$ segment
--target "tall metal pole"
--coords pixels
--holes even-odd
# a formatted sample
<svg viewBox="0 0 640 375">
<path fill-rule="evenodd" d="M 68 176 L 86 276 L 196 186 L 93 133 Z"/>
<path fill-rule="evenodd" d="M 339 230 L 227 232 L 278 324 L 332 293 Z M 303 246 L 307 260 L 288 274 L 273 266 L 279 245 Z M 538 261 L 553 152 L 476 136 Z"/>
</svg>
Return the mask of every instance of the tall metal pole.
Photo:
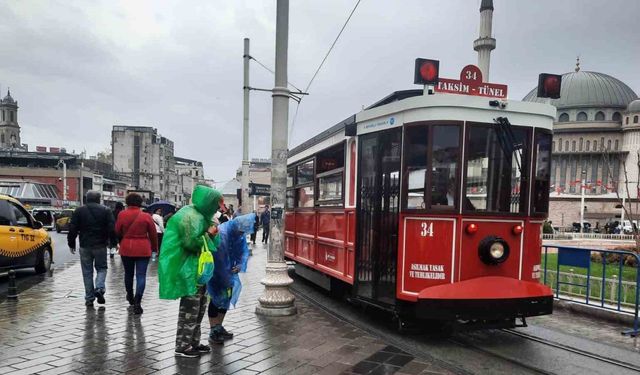
<svg viewBox="0 0 640 375">
<path fill-rule="evenodd" d="M 581 198 L 580 219 L 580 233 L 584 233 L 584 219 L 585 199 L 585 181 L 584 176 L 581 180 Z M 583 177 L 586 171 L 583 171 Z"/>
<path fill-rule="evenodd" d="M 248 38 L 244 38 L 244 53 L 243 57 L 244 63 L 243 93 L 244 97 L 243 116 L 243 148 L 242 171 L 241 183 L 242 211 L 242 215 L 251 212 L 251 207 L 248 194 L 249 174 L 250 161 L 249 160 L 249 102 L 250 98 L 249 93 L 249 66 L 250 58 L 249 45 L 250 43 Z"/>
<path fill-rule="evenodd" d="M 63 160 L 61 160 L 63 168 L 63 205 L 65 200 L 66 202 L 68 197 L 67 188 L 67 179 L 66 162 Z"/>
<path fill-rule="evenodd" d="M 262 282 L 265 287 L 265 292 L 259 299 L 259 304 L 256 308 L 256 314 L 268 316 L 286 316 L 295 314 L 297 310 L 294 304 L 295 298 L 289 290 L 289 286 L 293 281 L 288 275 L 287 266 L 284 260 L 284 209 L 286 182 L 286 165 L 288 153 L 288 126 L 289 92 L 287 85 L 287 60 L 289 0 L 277 0 L 275 85 L 272 92 L 273 102 L 272 127 L 272 156 L 271 179 L 271 201 L 272 205 L 270 225 L 271 233 L 267 258 L 266 275 Z"/>
</svg>

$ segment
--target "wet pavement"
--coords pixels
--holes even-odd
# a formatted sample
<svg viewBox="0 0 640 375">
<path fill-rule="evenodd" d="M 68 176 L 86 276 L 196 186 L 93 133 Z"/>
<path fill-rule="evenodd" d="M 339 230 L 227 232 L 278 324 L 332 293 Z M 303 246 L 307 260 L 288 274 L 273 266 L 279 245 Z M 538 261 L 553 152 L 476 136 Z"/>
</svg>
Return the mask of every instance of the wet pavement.
<svg viewBox="0 0 640 375">
<path fill-rule="evenodd" d="M 175 358 L 173 353 L 179 302 L 158 300 L 156 262 L 150 266 L 146 293 L 142 304 L 145 310 L 142 316 L 133 316 L 124 298 L 123 271 L 119 257 L 110 262 L 107 283 L 106 305 L 87 310 L 84 305 L 81 271 L 78 262 L 58 266 L 53 274 L 19 295 L 19 302 L 7 301 L 0 303 L 0 374 L 228 374 L 448 374 L 453 373 L 428 358 L 406 352 L 380 337 L 362 330 L 302 299 L 297 299 L 298 314 L 292 317 L 272 318 L 258 316 L 253 312 L 264 287 L 259 282 L 264 275 L 266 249 L 259 245 L 249 263 L 249 272 L 243 275 L 243 292 L 237 308 L 229 311 L 225 320 L 226 328 L 235 333 L 235 337 L 223 345 L 214 345 L 212 352 L 197 359 Z M 209 326 L 204 317 L 202 342 L 206 342 Z M 57 251 L 68 250 L 59 245 Z"/>
</svg>

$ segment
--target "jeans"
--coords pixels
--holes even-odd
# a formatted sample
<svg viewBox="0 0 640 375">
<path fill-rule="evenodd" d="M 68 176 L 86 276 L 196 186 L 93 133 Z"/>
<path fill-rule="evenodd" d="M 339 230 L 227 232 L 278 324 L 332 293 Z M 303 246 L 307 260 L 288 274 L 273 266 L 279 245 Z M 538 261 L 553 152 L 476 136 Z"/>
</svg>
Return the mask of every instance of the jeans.
<svg viewBox="0 0 640 375">
<path fill-rule="evenodd" d="M 88 302 L 94 302 L 96 292 L 106 293 L 105 282 L 107 270 L 107 251 L 106 247 L 97 247 L 93 248 L 79 248 L 81 266 L 85 290 L 85 300 Z M 96 271 L 95 284 L 94 286 L 93 271 L 94 266 Z"/>
<path fill-rule="evenodd" d="M 135 271 L 136 280 L 135 303 L 140 304 L 146 285 L 146 275 L 150 257 L 135 257 L 121 256 L 125 272 L 124 277 L 125 288 L 128 295 L 133 295 L 133 281 L 134 273 Z"/>
</svg>

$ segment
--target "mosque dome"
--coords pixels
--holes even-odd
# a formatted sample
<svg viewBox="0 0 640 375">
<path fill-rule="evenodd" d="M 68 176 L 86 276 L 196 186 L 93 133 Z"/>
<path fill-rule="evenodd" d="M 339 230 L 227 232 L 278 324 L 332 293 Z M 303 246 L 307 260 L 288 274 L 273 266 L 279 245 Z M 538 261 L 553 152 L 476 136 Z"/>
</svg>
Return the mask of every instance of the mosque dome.
<svg viewBox="0 0 640 375">
<path fill-rule="evenodd" d="M 577 71 L 563 74 L 562 78 L 560 98 L 551 100 L 550 103 L 560 109 L 587 107 L 598 107 L 619 108 L 626 109 L 630 102 L 638 98 L 636 94 L 631 88 L 621 81 L 613 77 L 602 73 L 586 71 L 580 71 L 578 67 Z M 545 102 L 549 99 L 537 97 L 537 86 L 523 98 L 523 101 L 536 102 Z M 640 111 L 640 102 L 635 105 Z"/>
<path fill-rule="evenodd" d="M 637 99 L 628 104 L 627 111 L 630 112 L 640 112 L 640 99 Z"/>
</svg>

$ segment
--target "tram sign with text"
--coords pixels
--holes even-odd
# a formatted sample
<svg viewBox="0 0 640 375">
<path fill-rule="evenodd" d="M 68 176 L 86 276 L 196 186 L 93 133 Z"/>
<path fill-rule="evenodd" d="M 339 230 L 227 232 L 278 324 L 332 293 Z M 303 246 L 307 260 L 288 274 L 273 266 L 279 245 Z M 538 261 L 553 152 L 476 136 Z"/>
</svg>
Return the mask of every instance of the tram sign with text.
<svg viewBox="0 0 640 375">
<path fill-rule="evenodd" d="M 440 78 L 438 82 L 433 88 L 436 92 L 457 94 L 498 98 L 507 98 L 507 85 L 490 83 L 483 82 L 482 73 L 478 67 L 474 65 L 467 65 L 462 69 L 459 80 Z"/>
</svg>

